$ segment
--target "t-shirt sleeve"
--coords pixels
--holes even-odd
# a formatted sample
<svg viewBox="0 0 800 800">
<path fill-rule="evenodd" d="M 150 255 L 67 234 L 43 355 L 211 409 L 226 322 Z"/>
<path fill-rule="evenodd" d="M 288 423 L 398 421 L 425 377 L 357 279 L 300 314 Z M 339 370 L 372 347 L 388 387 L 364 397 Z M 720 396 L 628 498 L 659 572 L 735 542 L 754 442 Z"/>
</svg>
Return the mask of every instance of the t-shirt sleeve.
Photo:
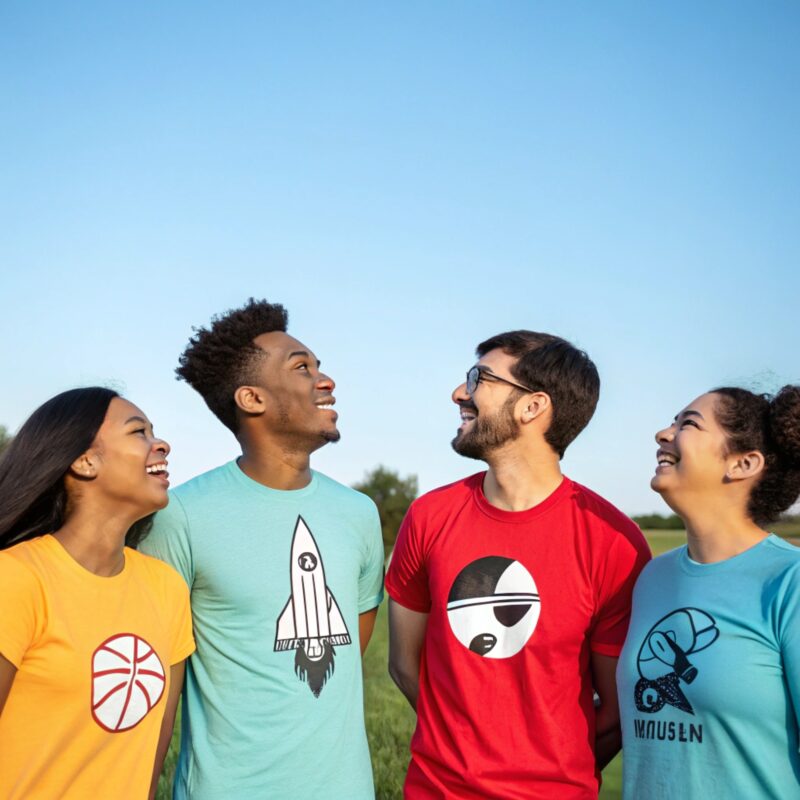
<svg viewBox="0 0 800 800">
<path fill-rule="evenodd" d="M 168 506 L 156 514 L 150 531 L 137 548 L 142 552 L 159 559 L 171 565 L 183 578 L 190 589 L 194 580 L 194 566 L 189 535 L 189 523 L 185 508 L 175 493 L 170 495 Z"/>
<path fill-rule="evenodd" d="M 173 603 L 176 611 L 172 653 L 170 657 L 170 665 L 174 665 L 184 660 L 195 651 L 195 644 L 192 632 L 192 618 L 190 606 L 190 595 L 187 585 L 175 578 L 175 591 L 177 596 Z"/>
<path fill-rule="evenodd" d="M 401 525 L 393 552 L 390 559 L 386 580 L 386 589 L 392 599 L 406 608 L 422 613 L 430 613 L 431 601 L 425 556 L 419 529 L 415 517 L 414 503 L 412 504 Z"/>
<path fill-rule="evenodd" d="M 361 566 L 358 589 L 358 608 L 359 614 L 367 612 L 379 606 L 383 598 L 384 558 L 382 534 L 378 509 L 371 503 L 371 510 L 367 528 L 367 538 L 364 559 Z"/>
<path fill-rule="evenodd" d="M 0 553 L 0 631 L 0 654 L 19 669 L 26 652 L 42 633 L 45 622 L 45 605 L 41 587 L 34 574 L 23 564 L 10 555 Z"/>
<path fill-rule="evenodd" d="M 780 605 L 779 633 L 781 650 L 785 679 L 789 692 L 796 722 L 800 725 L 800 565 L 790 571 L 784 584 L 782 601 Z"/>
<path fill-rule="evenodd" d="M 603 573 L 600 579 L 597 609 L 590 634 L 590 645 L 592 652 L 618 658 L 624 643 L 629 623 L 633 588 L 640 573 L 651 557 L 650 549 L 641 532 L 632 522 L 622 530 L 618 530 L 603 565 Z"/>
</svg>

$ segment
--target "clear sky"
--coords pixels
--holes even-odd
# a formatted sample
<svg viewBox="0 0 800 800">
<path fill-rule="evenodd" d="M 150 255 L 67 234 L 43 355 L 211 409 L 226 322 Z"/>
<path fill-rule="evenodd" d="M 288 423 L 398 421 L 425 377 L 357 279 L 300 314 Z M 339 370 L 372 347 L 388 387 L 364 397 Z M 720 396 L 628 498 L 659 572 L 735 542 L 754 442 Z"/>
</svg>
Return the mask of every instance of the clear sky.
<svg viewBox="0 0 800 800">
<path fill-rule="evenodd" d="M 653 433 L 696 395 L 717 384 L 740 383 L 768 390 L 800 379 L 800 147 L 800 6 L 793 2 L 693 2 L 115 3 L 49 3 L 7 0 L 0 7 L 1 284 L 0 421 L 13 430 L 48 396 L 76 385 L 111 383 L 144 409 L 173 447 L 170 472 L 178 483 L 236 455 L 236 442 L 173 371 L 193 327 L 255 295 L 286 304 L 291 333 L 313 349 L 336 382 L 342 441 L 317 453 L 312 465 L 349 484 L 378 463 L 418 476 L 423 491 L 481 468 L 449 450 L 459 417 L 449 395 L 474 360 L 474 345 L 498 331 L 522 327 L 558 333 L 588 350 L 604 382 L 597 414 L 564 458 L 565 471 L 631 513 L 667 510 L 647 486 L 655 464 Z"/>
</svg>

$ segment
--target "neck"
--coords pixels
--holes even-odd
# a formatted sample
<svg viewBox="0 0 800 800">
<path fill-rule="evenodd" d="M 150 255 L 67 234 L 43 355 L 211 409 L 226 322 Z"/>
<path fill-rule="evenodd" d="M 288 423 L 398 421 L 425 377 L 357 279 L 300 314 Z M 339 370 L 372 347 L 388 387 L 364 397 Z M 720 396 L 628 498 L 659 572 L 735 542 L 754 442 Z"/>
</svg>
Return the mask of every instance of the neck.
<svg viewBox="0 0 800 800">
<path fill-rule="evenodd" d="M 702 563 L 713 563 L 725 560 L 744 552 L 768 536 L 766 532 L 760 528 L 738 508 L 722 502 L 718 504 L 703 503 L 698 510 L 679 513 L 686 526 L 688 553 L 693 560 Z"/>
<path fill-rule="evenodd" d="M 97 507 L 85 501 L 69 515 L 64 525 L 53 534 L 69 555 L 85 569 L 101 577 L 109 577 L 119 574 L 124 567 L 125 561 L 124 549 L 126 533 L 136 520 L 130 513 L 126 514 L 118 510 Z"/>
<path fill-rule="evenodd" d="M 529 509 L 541 503 L 560 485 L 563 479 L 557 455 L 548 448 L 546 452 L 525 452 L 518 448 L 508 447 L 492 454 L 489 469 L 484 480 L 483 489 L 488 502 L 499 509 L 511 511 L 521 511 Z"/>
<path fill-rule="evenodd" d="M 294 490 L 303 488 L 311 482 L 310 453 L 291 451 L 274 443 L 262 442 L 242 442 L 242 455 L 238 461 L 239 468 L 250 478 L 270 488 L 280 490 Z"/>
</svg>

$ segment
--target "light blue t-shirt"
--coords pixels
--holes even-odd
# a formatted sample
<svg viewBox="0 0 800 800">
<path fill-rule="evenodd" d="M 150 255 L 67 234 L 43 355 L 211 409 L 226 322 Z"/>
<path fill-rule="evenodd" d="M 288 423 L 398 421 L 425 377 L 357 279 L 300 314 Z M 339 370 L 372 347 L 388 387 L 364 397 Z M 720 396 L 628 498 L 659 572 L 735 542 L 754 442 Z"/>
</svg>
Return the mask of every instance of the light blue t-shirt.
<svg viewBox="0 0 800 800">
<path fill-rule="evenodd" d="M 690 559 L 685 546 L 652 560 L 642 572 L 634 589 L 632 614 L 627 639 L 618 663 L 617 680 L 623 732 L 623 797 L 627 800 L 738 800 L 786 800 L 800 797 L 800 756 L 798 752 L 798 713 L 800 709 L 800 550 L 772 535 L 753 547 L 725 561 L 703 565 Z"/>
<path fill-rule="evenodd" d="M 174 788 L 175 800 L 245 800 L 265 798 L 300 800 L 373 800 L 374 790 L 364 723 L 358 616 L 382 602 L 383 548 L 378 512 L 371 499 L 314 471 L 307 487 L 293 491 L 272 490 L 246 476 L 233 461 L 194 479 L 171 492 L 168 507 L 156 515 L 153 529 L 140 548 L 172 564 L 189 584 L 197 650 L 188 662 L 182 715 L 182 741 Z"/>
</svg>

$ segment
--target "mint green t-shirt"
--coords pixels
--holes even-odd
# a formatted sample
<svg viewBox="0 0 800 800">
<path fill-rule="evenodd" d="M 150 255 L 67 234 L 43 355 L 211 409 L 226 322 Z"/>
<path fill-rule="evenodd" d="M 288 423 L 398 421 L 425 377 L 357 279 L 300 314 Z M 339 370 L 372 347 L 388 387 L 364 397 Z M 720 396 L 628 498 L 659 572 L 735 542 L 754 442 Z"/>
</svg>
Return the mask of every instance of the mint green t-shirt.
<svg viewBox="0 0 800 800">
<path fill-rule="evenodd" d="M 369 498 L 314 471 L 309 486 L 293 491 L 272 490 L 246 476 L 234 460 L 172 490 L 168 507 L 156 515 L 153 528 L 140 549 L 173 565 L 190 586 L 196 651 L 187 666 L 182 716 L 182 741 L 174 788 L 174 799 L 213 800 L 276 798 L 296 800 L 373 800 L 374 790 L 364 723 L 358 615 L 379 606 L 383 593 L 383 546 L 377 509 Z"/>
<path fill-rule="evenodd" d="M 786 800 L 800 797 L 800 762 L 798 726 L 800 707 L 800 550 L 772 535 L 751 548 L 725 561 L 705 565 L 691 560 L 685 546 L 652 560 L 642 572 L 635 587 L 628 635 L 617 666 L 617 684 L 623 731 L 623 799 L 628 800 Z"/>
</svg>

